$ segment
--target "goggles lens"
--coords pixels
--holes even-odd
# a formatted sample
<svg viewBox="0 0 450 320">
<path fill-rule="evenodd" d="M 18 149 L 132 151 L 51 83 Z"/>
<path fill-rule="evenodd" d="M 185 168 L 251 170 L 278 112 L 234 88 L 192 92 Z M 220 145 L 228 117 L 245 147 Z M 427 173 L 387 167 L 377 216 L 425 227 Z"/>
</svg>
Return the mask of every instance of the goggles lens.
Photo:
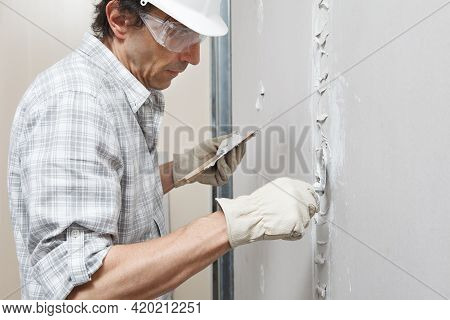
<svg viewBox="0 0 450 320">
<path fill-rule="evenodd" d="M 162 19 L 150 14 L 140 14 L 141 18 L 149 30 L 156 42 L 170 51 L 179 53 L 188 49 L 192 46 L 203 41 L 205 37 L 188 28 L 181 23 Z"/>
</svg>

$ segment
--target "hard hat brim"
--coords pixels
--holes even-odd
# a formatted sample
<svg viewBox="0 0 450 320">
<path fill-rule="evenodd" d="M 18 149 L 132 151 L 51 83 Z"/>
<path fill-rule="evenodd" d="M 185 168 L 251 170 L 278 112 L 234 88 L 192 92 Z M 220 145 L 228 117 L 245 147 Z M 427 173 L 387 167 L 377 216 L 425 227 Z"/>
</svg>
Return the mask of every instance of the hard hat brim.
<svg viewBox="0 0 450 320">
<path fill-rule="evenodd" d="M 188 7 L 184 6 L 177 1 L 169 0 L 153 0 L 149 2 L 156 7 L 178 21 L 194 31 L 205 36 L 216 37 L 226 35 L 228 32 L 228 27 L 221 17 L 218 15 L 206 16 L 195 11 Z"/>
</svg>

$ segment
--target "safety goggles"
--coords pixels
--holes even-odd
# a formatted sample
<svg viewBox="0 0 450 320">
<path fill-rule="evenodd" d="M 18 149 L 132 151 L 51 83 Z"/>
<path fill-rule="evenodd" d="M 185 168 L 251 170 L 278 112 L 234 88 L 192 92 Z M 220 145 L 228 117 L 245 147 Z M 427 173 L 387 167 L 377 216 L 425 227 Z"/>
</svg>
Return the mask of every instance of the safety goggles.
<svg viewBox="0 0 450 320">
<path fill-rule="evenodd" d="M 140 15 L 142 20 L 149 30 L 156 42 L 170 51 L 178 53 L 185 51 L 194 45 L 203 41 L 206 37 L 195 32 L 182 24 L 178 22 L 160 18 L 151 14 L 141 13 Z"/>
</svg>

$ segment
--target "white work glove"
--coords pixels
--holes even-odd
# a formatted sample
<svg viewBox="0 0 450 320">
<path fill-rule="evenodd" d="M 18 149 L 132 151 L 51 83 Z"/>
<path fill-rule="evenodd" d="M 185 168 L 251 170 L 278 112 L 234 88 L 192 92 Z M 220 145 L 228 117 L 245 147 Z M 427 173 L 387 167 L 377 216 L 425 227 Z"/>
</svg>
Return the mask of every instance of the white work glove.
<svg viewBox="0 0 450 320">
<path fill-rule="evenodd" d="M 181 179 L 194 170 L 216 155 L 218 149 L 222 141 L 230 137 L 233 134 L 229 134 L 207 140 L 182 154 L 174 154 L 173 165 L 173 179 L 175 188 L 182 186 L 188 183 L 198 182 L 204 184 L 215 186 L 220 186 L 225 184 L 236 169 L 244 156 L 246 150 L 245 143 L 243 143 L 236 147 L 223 157 L 217 161 L 215 165 L 192 179 L 188 182 L 184 181 L 180 182 Z"/>
<path fill-rule="evenodd" d="M 249 195 L 239 197 L 235 199 L 218 198 L 216 199 L 225 215 L 229 241 L 232 248 L 259 240 L 274 240 L 278 239 L 289 240 L 297 240 L 301 239 L 313 215 L 319 211 L 319 197 L 315 192 L 311 185 L 302 181 L 288 178 L 280 178 L 266 184 Z"/>
</svg>

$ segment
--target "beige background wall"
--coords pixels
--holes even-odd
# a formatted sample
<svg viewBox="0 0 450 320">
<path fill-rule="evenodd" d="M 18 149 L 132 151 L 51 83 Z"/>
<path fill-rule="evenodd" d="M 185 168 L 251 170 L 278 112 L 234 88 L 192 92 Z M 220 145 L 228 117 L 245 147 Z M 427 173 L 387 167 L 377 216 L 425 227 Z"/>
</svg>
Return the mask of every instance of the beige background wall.
<svg viewBox="0 0 450 320">
<path fill-rule="evenodd" d="M 7 181 L 7 166 L 10 128 L 17 105 L 26 89 L 38 73 L 50 66 L 70 52 L 71 48 L 76 48 L 80 43 L 83 33 L 89 30 L 93 8 L 91 0 L 76 1 L 62 0 L 42 0 L 35 2 L 20 0 L 4 0 L 0 4 L 0 39 L 2 39 L 2 49 L 0 53 L 0 210 L 0 298 L 20 299 L 18 268 L 8 206 Z M 209 100 L 209 45 L 205 43 L 202 50 L 204 60 L 201 66 L 189 70 L 174 82 L 173 87 L 165 93 L 167 97 L 167 111 L 162 132 L 166 132 L 161 139 L 161 152 L 173 148 L 173 143 L 163 143 L 167 137 L 169 142 L 174 138 L 173 132 L 180 122 L 175 120 L 177 118 L 193 127 L 195 133 L 200 126 L 208 125 L 210 117 Z M 189 186 L 181 190 L 176 190 L 169 196 L 171 211 L 170 219 L 173 228 L 177 228 L 196 217 L 207 213 L 210 207 L 210 188 L 202 186 Z M 211 298 L 211 270 L 207 269 L 175 291 L 175 298 L 207 299 Z"/>
</svg>

